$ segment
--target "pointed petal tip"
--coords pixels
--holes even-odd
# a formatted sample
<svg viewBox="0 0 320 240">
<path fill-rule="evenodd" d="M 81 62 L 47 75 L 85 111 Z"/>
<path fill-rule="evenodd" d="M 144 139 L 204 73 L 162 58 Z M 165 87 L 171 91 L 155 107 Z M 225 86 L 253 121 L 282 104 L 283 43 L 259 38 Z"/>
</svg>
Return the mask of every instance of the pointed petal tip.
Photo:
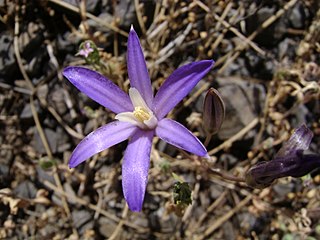
<svg viewBox="0 0 320 240">
<path fill-rule="evenodd" d="M 133 212 L 141 212 L 142 208 L 142 203 L 141 206 L 135 206 L 128 203 L 128 205 L 129 209 Z"/>
<path fill-rule="evenodd" d="M 209 60 L 203 60 L 202 62 L 208 65 L 208 68 L 214 67 L 213 66 L 215 63 L 215 61 L 211 59 Z"/>
<path fill-rule="evenodd" d="M 73 163 L 69 162 L 68 165 L 69 169 L 75 168 L 75 167 L 79 165 L 77 163 L 76 165 L 73 161 Z"/>
<path fill-rule="evenodd" d="M 129 35 L 129 37 L 133 35 L 136 35 L 138 37 L 136 32 L 133 26 L 133 23 L 130 28 Z"/>
<path fill-rule="evenodd" d="M 71 169 L 75 167 L 75 166 L 69 163 L 68 165 L 69 169 Z"/>
<path fill-rule="evenodd" d="M 211 159 L 210 155 L 206 152 L 207 153 L 203 156 L 202 157 L 209 160 Z"/>
<path fill-rule="evenodd" d="M 80 161 L 76 159 L 71 155 L 68 165 L 70 169 L 73 168 L 77 167 L 80 163 L 84 162 L 86 160 Z"/>
<path fill-rule="evenodd" d="M 72 71 L 73 71 L 78 67 L 71 66 L 67 66 L 69 67 L 64 68 L 62 72 L 62 73 L 64 77 L 68 78 L 68 77 Z"/>
</svg>

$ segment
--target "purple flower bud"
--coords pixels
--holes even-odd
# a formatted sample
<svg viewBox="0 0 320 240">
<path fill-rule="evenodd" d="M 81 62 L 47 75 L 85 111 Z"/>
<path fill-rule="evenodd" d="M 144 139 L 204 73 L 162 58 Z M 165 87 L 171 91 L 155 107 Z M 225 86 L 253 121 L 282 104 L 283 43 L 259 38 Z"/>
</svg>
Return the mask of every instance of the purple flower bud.
<svg viewBox="0 0 320 240">
<path fill-rule="evenodd" d="M 212 88 L 210 88 L 207 93 L 205 97 L 203 109 L 203 127 L 207 134 L 208 134 L 212 135 L 217 133 L 221 127 L 222 124 L 225 116 L 225 106 L 222 98 L 220 94 L 216 89 Z"/>
<path fill-rule="evenodd" d="M 248 185 L 254 188 L 264 188 L 270 186 L 273 182 L 275 180 L 282 177 L 292 176 L 293 177 L 301 177 L 307 174 L 315 169 L 320 167 L 320 155 L 312 154 L 304 154 L 303 151 L 308 149 L 313 136 L 313 134 L 310 129 L 307 128 L 305 124 L 296 129 L 290 138 L 283 146 L 278 152 L 273 160 L 259 163 L 252 167 L 247 171 L 245 179 L 247 184 Z"/>
</svg>

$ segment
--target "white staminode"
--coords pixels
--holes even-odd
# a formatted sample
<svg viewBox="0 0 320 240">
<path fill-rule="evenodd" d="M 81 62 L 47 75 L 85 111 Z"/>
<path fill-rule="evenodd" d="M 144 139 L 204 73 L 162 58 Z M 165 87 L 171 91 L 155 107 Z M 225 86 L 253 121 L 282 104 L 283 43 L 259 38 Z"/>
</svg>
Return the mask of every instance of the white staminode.
<svg viewBox="0 0 320 240">
<path fill-rule="evenodd" d="M 137 89 L 133 88 L 129 88 L 129 96 L 134 107 L 134 111 L 132 112 L 123 112 L 116 115 L 115 118 L 116 119 L 120 121 L 127 122 L 131 123 L 143 129 L 154 129 L 157 125 L 158 120 L 157 119 L 144 100 Z"/>
</svg>

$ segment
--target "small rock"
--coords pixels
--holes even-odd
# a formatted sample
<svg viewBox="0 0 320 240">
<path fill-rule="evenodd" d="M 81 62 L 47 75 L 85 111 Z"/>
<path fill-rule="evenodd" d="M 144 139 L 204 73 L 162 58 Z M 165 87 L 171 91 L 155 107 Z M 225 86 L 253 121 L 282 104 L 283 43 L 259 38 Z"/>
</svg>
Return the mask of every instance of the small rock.
<svg viewBox="0 0 320 240">
<path fill-rule="evenodd" d="M 26 180 L 22 182 L 14 189 L 14 193 L 18 196 L 17 197 L 29 199 L 32 199 L 36 197 L 37 190 L 35 186 L 31 181 L 27 180 Z"/>
<path fill-rule="evenodd" d="M 91 214 L 86 210 L 78 210 L 80 211 L 75 210 L 72 212 L 72 216 L 73 222 L 75 226 L 78 230 L 80 234 L 83 234 L 86 230 L 91 229 L 92 229 L 94 224 L 92 214 Z"/>
<path fill-rule="evenodd" d="M 17 71 L 17 66 L 15 62 L 15 58 L 13 46 L 13 39 L 12 35 L 8 32 L 1 32 L 0 39 L 0 79 L 8 82 L 9 79 L 11 79 L 12 75 L 16 73 Z"/>
<path fill-rule="evenodd" d="M 116 228 L 117 226 L 118 225 L 114 222 L 105 217 L 100 217 L 98 221 L 99 227 L 99 231 L 102 236 L 106 238 L 109 238 L 112 234 Z"/>
<path fill-rule="evenodd" d="M 306 18 L 310 17 L 309 16 L 309 13 L 306 8 L 305 9 L 303 3 L 298 1 L 292 9 L 292 10 L 288 12 L 289 17 L 288 15 L 289 22 L 293 28 L 295 28 L 300 29 L 305 27 Z"/>
<path fill-rule="evenodd" d="M 276 21 L 267 28 L 258 34 L 254 41 L 258 43 L 267 47 L 273 46 L 277 45 L 279 40 L 281 40 L 283 36 L 287 33 L 288 21 L 286 17 L 287 16 L 282 16 Z M 274 15 L 277 11 L 278 10 L 274 7 L 270 7 L 264 6 L 257 11 L 251 16 L 246 19 L 247 31 L 248 29 L 249 34 L 255 31 L 261 27 L 262 23 Z"/>
<path fill-rule="evenodd" d="M 52 130 L 48 128 L 45 128 L 44 131 L 46 137 L 49 144 L 50 150 L 51 148 L 52 153 L 56 153 L 57 151 L 57 133 Z M 32 141 L 32 144 L 37 152 L 43 154 L 47 153 L 46 152 L 39 134 L 37 130 Z"/>
<path fill-rule="evenodd" d="M 218 89 L 225 103 L 226 109 L 225 119 L 219 132 L 218 135 L 220 139 L 228 139 L 250 123 L 254 118 L 258 116 L 263 108 L 264 101 L 266 96 L 265 90 L 262 85 L 255 83 L 244 81 L 237 77 L 227 77 L 223 78 L 216 78 L 220 86 Z M 247 137 L 251 137 L 248 134 Z"/>
<path fill-rule="evenodd" d="M 21 113 L 20 114 L 20 119 L 23 120 L 28 120 L 33 119 L 33 115 L 31 110 L 31 106 L 30 103 L 26 103 L 24 106 L 24 107 Z M 40 109 L 38 100 L 35 100 L 34 103 L 35 108 L 38 114 L 40 112 L 41 108 Z"/>
</svg>

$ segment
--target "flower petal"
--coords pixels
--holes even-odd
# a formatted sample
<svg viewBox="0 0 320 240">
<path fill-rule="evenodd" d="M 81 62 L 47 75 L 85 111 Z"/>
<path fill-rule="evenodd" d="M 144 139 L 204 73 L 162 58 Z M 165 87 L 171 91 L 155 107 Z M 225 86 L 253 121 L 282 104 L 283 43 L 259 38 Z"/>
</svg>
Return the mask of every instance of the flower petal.
<svg viewBox="0 0 320 240">
<path fill-rule="evenodd" d="M 130 140 L 124 156 L 124 160 L 122 166 L 122 184 L 124 196 L 126 200 L 131 211 L 141 211 L 148 179 L 148 173 L 150 161 L 150 153 L 152 145 L 152 140 L 154 135 L 154 131 L 146 131 L 138 129 L 133 135 Z"/>
<path fill-rule="evenodd" d="M 298 150 L 306 150 L 308 149 L 313 137 L 313 134 L 311 130 L 304 124 L 301 125 L 301 126 L 296 129 L 287 142 L 284 143 L 284 144 L 277 153 L 275 157 L 275 158 L 280 157 L 285 157 L 286 155 L 290 155 L 294 154 Z"/>
<path fill-rule="evenodd" d="M 82 92 L 95 101 L 112 111 L 116 113 L 127 111 L 132 111 L 133 107 L 129 97 L 127 94 L 111 81 L 99 73 L 89 69 L 81 67 L 68 67 L 64 69 L 63 74 L 70 82 Z"/>
<path fill-rule="evenodd" d="M 153 109 L 159 121 L 161 119 L 186 96 L 205 75 L 209 72 L 213 65 L 215 61 L 209 60 L 202 61 L 191 63 L 183 66 L 174 71 L 168 78 L 160 88 L 155 97 L 154 102 Z"/>
<path fill-rule="evenodd" d="M 194 136 L 189 130 L 179 123 L 173 120 L 165 118 L 158 122 L 158 125 L 155 132 L 158 137 L 163 140 L 170 144 L 199 156 L 206 157 L 207 153 L 206 149 L 196 136 Z"/>
<path fill-rule="evenodd" d="M 71 168 L 75 167 L 81 163 L 95 154 L 100 152 L 108 148 L 129 138 L 133 134 L 137 127 L 131 124 L 126 122 L 115 121 L 103 126 L 92 132 L 81 141 L 77 146 L 73 152 L 69 161 L 69 167 Z"/>
<path fill-rule="evenodd" d="M 128 37 L 127 56 L 127 61 L 128 73 L 130 82 L 130 86 L 137 89 L 149 107 L 152 105 L 153 95 L 151 83 L 144 56 L 140 43 L 139 38 L 132 26 Z"/>
</svg>

